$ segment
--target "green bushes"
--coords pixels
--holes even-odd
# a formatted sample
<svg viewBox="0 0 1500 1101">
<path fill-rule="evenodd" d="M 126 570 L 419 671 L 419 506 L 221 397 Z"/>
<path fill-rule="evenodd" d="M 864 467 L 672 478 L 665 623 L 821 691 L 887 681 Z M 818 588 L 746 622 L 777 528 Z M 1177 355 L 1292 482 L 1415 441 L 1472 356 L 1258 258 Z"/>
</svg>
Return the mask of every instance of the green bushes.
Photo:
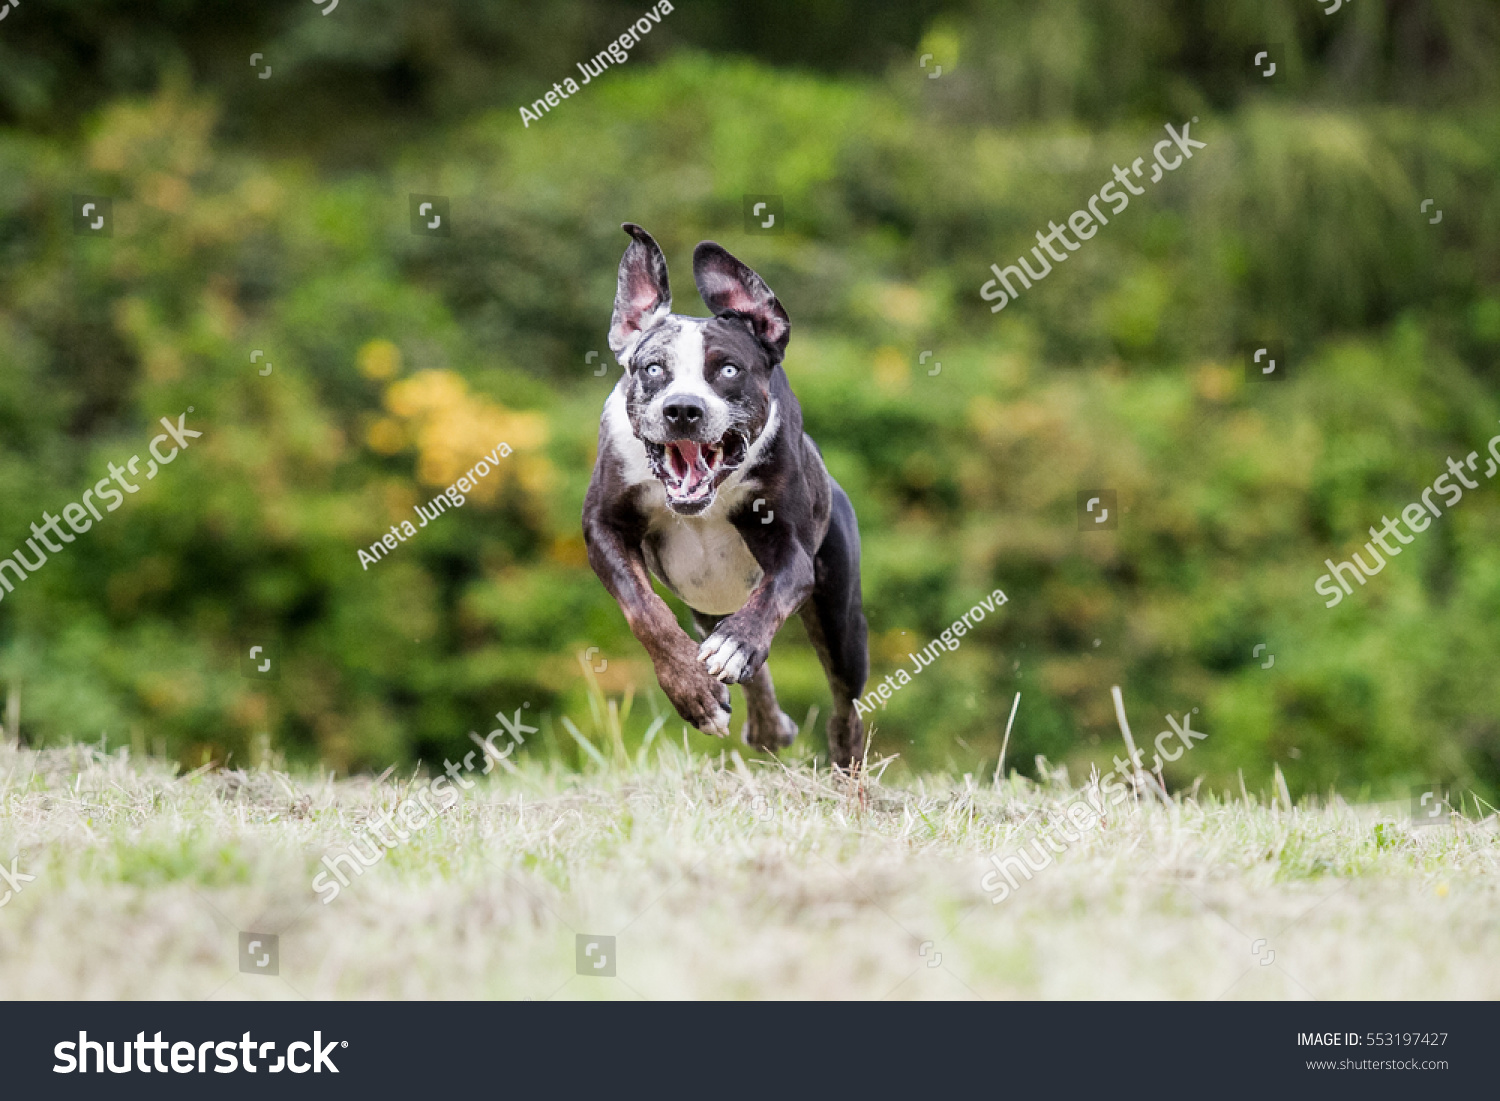
<svg viewBox="0 0 1500 1101">
<path fill-rule="evenodd" d="M 0 679 L 21 683 L 28 740 L 153 738 L 192 766 L 271 736 L 272 752 L 356 769 L 467 752 L 467 732 L 526 702 L 549 719 L 588 711 L 577 653 L 597 646 L 605 692 L 656 692 L 647 662 L 584 561 L 578 523 L 602 402 L 619 368 L 595 377 L 627 219 L 663 241 L 680 312 L 700 312 L 687 260 L 698 239 L 716 238 L 766 276 L 793 318 L 787 368 L 813 434 L 862 517 L 865 597 L 878 679 L 997 586 L 1010 601 L 879 715 L 874 746 L 921 765 L 992 769 L 1013 692 L 1023 697 L 1007 760 L 1105 761 L 1118 744 L 1108 687 L 1120 683 L 1140 733 L 1195 707 L 1210 738 L 1167 779 L 1262 784 L 1279 762 L 1294 794 L 1452 776 L 1492 793 L 1500 777 L 1500 711 L 1488 675 L 1500 656 L 1500 507 L 1487 483 L 1338 608 L 1326 610 L 1312 582 L 1443 467 L 1496 435 L 1500 294 L 1494 255 L 1500 140 L 1489 86 L 1420 106 L 1354 104 L 1305 82 L 1298 95 L 1235 97 L 1184 62 L 1167 93 L 1125 73 L 1054 72 L 1032 84 L 1040 107 L 997 126 L 975 107 L 1005 90 L 988 66 L 994 10 L 953 22 L 963 62 L 917 91 L 911 74 L 821 76 L 679 49 L 655 66 L 644 54 L 528 129 L 509 105 L 409 134 L 357 165 L 319 163 L 238 139 L 240 93 L 176 83 L 91 113 L 81 136 L 0 135 L 0 552 L 165 414 L 194 406 L 206 432 L 182 464 L 0 606 Z M 998 315 L 978 295 L 992 262 L 1008 263 L 1192 111 L 1199 151 Z M 441 448 L 490 450 L 502 438 L 517 448 L 495 495 L 444 517 L 373 569 L 355 556 L 440 486 Z M 818 666 L 794 622 L 778 642 L 771 665 L 789 712 L 827 705 Z M 115 237 L 94 241 L 70 233 L 69 193 L 115 195 Z M 417 191 L 451 198 L 452 238 L 413 236 L 405 197 Z M 1075 499 L 1089 488 L 1117 490 L 1119 531 L 1079 532 Z M 1247 383 L 1244 351 L 1268 339 L 1287 346 L 1291 382 Z M 283 644 L 279 681 L 241 677 L 240 640 L 265 636 Z M 741 195 L 781 194 L 786 234 L 746 235 Z M 1112 26 L 1099 4 L 1066 6 L 1098 36 Z M 1104 88 L 1143 88 L 1130 110 L 1102 109 Z M 527 749 L 577 758 L 566 735 Z M 636 706 L 625 737 L 639 739 L 653 708 Z"/>
</svg>

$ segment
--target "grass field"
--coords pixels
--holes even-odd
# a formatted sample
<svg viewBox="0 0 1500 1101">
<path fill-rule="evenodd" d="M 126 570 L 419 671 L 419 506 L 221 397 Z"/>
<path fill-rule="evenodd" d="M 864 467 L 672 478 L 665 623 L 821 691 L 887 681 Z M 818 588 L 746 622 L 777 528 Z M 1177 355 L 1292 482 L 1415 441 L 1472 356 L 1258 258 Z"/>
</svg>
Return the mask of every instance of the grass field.
<svg viewBox="0 0 1500 1101">
<path fill-rule="evenodd" d="M 616 752 L 584 774 L 533 764 L 495 771 L 324 905 L 310 886 L 325 853 L 343 848 L 361 822 L 401 801 L 406 784 L 207 769 L 180 777 L 171 766 L 84 746 L 36 751 L 0 748 L 0 860 L 30 876 L 0 909 L 0 995 L 18 998 L 352 998 L 651 999 L 682 998 L 1500 998 L 1496 817 L 1413 829 L 1403 807 L 1306 807 L 1205 796 L 1130 800 L 996 905 L 981 886 L 991 854 L 1012 852 L 1058 822 L 1076 790 L 1059 771 L 1047 782 L 940 777 L 884 783 L 878 762 L 861 788 L 804 765 L 693 755 L 666 738 L 633 759 Z M 575 967 L 576 935 L 616 937 L 615 977 L 579 976 Z M 240 973 L 240 932 L 277 933 L 279 976 Z"/>
</svg>

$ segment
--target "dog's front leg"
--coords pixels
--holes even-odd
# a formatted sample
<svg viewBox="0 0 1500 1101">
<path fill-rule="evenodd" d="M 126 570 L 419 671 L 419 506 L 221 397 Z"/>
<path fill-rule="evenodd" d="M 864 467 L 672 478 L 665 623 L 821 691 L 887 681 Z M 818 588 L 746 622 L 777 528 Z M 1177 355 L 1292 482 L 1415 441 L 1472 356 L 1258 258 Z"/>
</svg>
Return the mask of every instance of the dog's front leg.
<svg viewBox="0 0 1500 1101">
<path fill-rule="evenodd" d="M 815 581 L 813 560 L 797 542 L 777 546 L 772 553 L 752 545 L 752 551 L 761 562 L 764 577 L 740 610 L 725 618 L 699 648 L 698 656 L 709 673 L 725 684 L 733 684 L 749 679 L 767 658 L 773 637 L 789 616 L 796 612 L 812 593 Z"/>
<path fill-rule="evenodd" d="M 590 564 L 620 606 L 630 628 L 650 656 L 660 685 L 681 717 L 701 731 L 721 737 L 728 736 L 731 713 L 728 689 L 708 675 L 698 660 L 693 640 L 683 631 L 669 607 L 652 589 L 641 548 L 608 523 L 595 521 L 583 525 Z"/>
</svg>

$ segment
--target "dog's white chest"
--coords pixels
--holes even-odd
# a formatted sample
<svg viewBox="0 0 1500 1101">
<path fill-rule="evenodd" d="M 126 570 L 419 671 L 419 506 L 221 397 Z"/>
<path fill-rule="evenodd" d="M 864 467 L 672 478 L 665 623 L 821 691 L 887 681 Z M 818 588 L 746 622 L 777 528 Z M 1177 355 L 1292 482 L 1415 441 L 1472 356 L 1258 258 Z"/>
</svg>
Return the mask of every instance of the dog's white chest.
<svg viewBox="0 0 1500 1101">
<path fill-rule="evenodd" d="M 648 566 L 665 585 L 693 609 L 709 615 L 727 615 L 739 610 L 762 578 L 762 571 L 735 526 L 719 516 L 691 518 L 668 514 L 661 517 L 653 524 L 644 542 L 643 550 Z"/>
</svg>

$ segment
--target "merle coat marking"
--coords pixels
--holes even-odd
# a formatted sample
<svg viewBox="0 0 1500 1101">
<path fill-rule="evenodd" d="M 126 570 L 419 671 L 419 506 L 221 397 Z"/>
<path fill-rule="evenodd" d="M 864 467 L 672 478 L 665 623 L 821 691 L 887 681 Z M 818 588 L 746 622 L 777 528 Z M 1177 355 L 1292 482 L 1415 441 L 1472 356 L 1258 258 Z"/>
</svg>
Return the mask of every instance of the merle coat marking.
<svg viewBox="0 0 1500 1101">
<path fill-rule="evenodd" d="M 828 677 L 834 704 L 827 728 L 832 763 L 848 771 L 859 767 L 864 753 L 863 725 L 854 707 L 868 675 L 867 630 L 860 597 L 858 524 L 849 498 L 828 473 L 816 446 L 803 430 L 801 411 L 781 364 L 790 329 L 788 316 L 762 279 L 715 242 L 700 242 L 694 253 L 694 280 L 713 317 L 673 315 L 666 263 L 657 243 L 638 225 L 622 226 L 633 239 L 622 257 L 608 343 L 626 371 L 604 405 L 596 466 L 584 505 L 583 526 L 590 562 L 652 660 L 659 682 L 680 715 L 700 730 L 722 736 L 729 732 L 729 684 L 742 683 L 748 700 L 744 742 L 769 751 L 791 744 L 797 725 L 780 710 L 765 661 L 773 636 L 790 615 L 799 611 Z M 690 607 L 703 644 L 694 644 L 650 583 L 652 574 Z"/>
</svg>

